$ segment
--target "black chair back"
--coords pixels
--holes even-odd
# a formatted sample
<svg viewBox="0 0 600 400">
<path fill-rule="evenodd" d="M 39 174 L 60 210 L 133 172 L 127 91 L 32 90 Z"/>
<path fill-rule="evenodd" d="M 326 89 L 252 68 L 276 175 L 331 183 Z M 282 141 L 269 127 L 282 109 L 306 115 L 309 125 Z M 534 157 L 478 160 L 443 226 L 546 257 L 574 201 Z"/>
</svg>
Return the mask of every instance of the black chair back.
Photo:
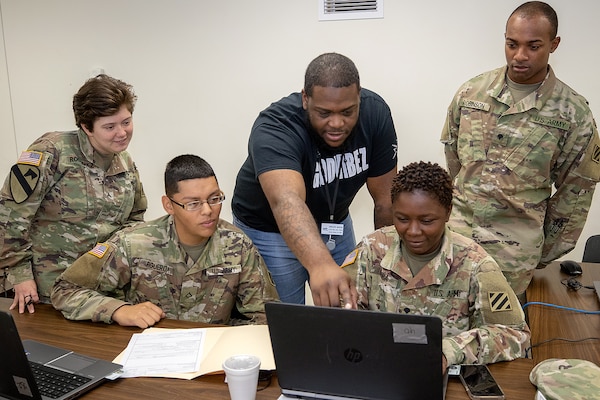
<svg viewBox="0 0 600 400">
<path fill-rule="evenodd" d="M 588 238 L 585 245 L 582 261 L 583 262 L 600 263 L 600 235 L 593 235 Z"/>
</svg>

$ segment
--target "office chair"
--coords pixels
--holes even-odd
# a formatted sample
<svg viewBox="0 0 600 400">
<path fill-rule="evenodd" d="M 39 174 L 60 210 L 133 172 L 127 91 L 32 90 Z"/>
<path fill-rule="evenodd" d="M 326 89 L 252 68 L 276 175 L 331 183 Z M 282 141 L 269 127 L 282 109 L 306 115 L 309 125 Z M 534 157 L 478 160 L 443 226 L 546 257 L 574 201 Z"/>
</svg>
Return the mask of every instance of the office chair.
<svg viewBox="0 0 600 400">
<path fill-rule="evenodd" d="M 600 234 L 598 235 L 593 235 L 588 238 L 585 245 L 582 261 L 583 262 L 600 263 Z"/>
</svg>

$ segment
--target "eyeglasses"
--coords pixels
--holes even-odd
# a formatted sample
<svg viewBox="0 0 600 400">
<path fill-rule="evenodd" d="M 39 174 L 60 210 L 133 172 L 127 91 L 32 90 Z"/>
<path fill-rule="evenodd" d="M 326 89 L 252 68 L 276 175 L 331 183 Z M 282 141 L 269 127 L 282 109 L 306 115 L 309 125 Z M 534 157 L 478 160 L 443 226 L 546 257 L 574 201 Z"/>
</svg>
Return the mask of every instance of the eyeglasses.
<svg viewBox="0 0 600 400">
<path fill-rule="evenodd" d="M 181 207 L 187 211 L 195 211 L 201 209 L 204 203 L 206 203 L 212 207 L 220 204 L 224 202 L 225 196 L 223 192 L 220 192 L 220 194 L 211 197 L 206 200 L 201 200 L 193 201 L 183 204 L 176 201 L 171 198 L 168 199 L 174 203 Z"/>
</svg>

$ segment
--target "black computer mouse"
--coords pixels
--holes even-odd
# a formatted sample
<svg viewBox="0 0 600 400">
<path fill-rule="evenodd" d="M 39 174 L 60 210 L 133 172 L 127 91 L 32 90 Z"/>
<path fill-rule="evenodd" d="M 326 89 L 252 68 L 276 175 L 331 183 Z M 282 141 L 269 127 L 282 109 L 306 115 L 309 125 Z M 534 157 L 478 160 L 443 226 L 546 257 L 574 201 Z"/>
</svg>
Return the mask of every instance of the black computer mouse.
<svg viewBox="0 0 600 400">
<path fill-rule="evenodd" d="M 580 264 L 575 261 L 569 260 L 565 260 L 560 263 L 560 265 L 562 272 L 566 273 L 566 274 L 574 276 L 582 274 L 582 270 Z"/>
</svg>

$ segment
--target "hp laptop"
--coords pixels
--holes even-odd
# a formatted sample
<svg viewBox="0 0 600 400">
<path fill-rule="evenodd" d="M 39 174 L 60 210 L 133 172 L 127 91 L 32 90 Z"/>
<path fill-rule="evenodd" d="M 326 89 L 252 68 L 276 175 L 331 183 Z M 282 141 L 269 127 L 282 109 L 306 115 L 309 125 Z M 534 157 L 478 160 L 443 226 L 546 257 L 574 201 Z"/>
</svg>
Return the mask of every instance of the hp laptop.
<svg viewBox="0 0 600 400">
<path fill-rule="evenodd" d="M 422 399 L 435 400 L 444 398 L 448 374 L 442 374 L 442 323 L 438 317 L 343 309 L 279 303 L 266 303 L 266 312 L 278 379 L 282 392 L 280 399 L 295 398 L 318 399 L 362 399 L 383 400 Z"/>
<path fill-rule="evenodd" d="M 123 366 L 106 361 L 93 358 L 30 340 L 21 341 L 11 313 L 0 309 L 0 398 L 19 400 L 64 400 L 74 398 L 103 382 L 105 377 L 118 370 Z"/>
</svg>

